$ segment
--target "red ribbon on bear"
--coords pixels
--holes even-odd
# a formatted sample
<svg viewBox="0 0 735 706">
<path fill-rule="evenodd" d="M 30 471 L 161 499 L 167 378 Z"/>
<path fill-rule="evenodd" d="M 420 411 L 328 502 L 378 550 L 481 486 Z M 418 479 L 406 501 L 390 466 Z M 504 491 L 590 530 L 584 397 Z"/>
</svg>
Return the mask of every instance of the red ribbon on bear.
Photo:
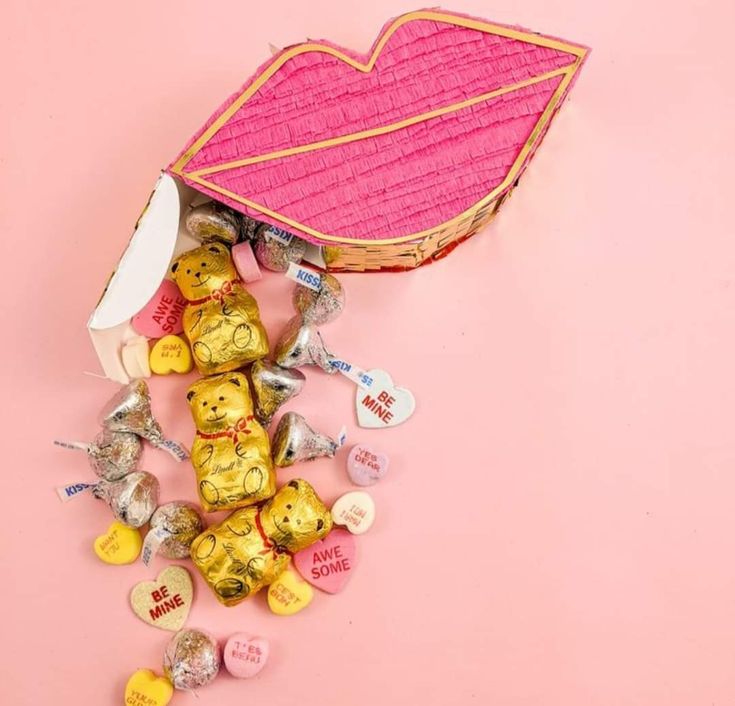
<svg viewBox="0 0 735 706">
<path fill-rule="evenodd" d="M 213 300 L 219 302 L 223 302 L 225 297 L 233 293 L 233 285 L 237 284 L 241 284 L 241 280 L 238 278 L 227 282 L 219 289 L 215 290 L 207 296 L 203 298 L 195 300 L 190 300 L 189 304 L 196 305 L 201 304 Z"/>
<path fill-rule="evenodd" d="M 274 544 L 266 534 L 262 525 L 260 517 L 260 511 L 258 511 L 255 517 L 255 523 L 262 540 L 265 548 L 258 553 L 262 555 L 272 552 L 277 555 L 285 553 L 290 555 L 291 553 L 284 547 Z"/>
<path fill-rule="evenodd" d="M 255 419 L 253 415 L 249 415 L 248 417 L 239 419 L 234 425 L 223 431 L 210 434 L 198 431 L 195 433 L 200 437 L 206 439 L 213 439 L 226 437 L 230 437 L 235 445 L 237 444 L 239 439 L 239 435 L 242 434 L 246 435 L 252 433 L 250 429 L 247 428 L 248 424 Z"/>
</svg>

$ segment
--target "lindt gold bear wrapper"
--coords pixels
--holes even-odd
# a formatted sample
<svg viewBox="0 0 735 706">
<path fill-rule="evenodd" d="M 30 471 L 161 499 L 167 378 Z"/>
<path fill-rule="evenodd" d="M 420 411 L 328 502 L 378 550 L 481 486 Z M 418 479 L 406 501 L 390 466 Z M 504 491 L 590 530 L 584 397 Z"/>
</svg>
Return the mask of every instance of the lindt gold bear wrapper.
<svg viewBox="0 0 735 706">
<path fill-rule="evenodd" d="M 191 458 L 196 475 L 200 500 L 205 511 L 232 509 L 259 503 L 273 496 L 276 490 L 275 475 L 270 454 L 270 442 L 267 433 L 254 416 L 253 404 L 247 379 L 243 373 L 232 372 L 198 380 L 188 388 L 187 398 L 197 431 L 192 447 Z"/>
<path fill-rule="evenodd" d="M 192 560 L 214 592 L 219 601 L 228 606 L 235 605 L 275 581 L 290 563 L 290 555 L 303 549 L 324 538 L 332 528 L 331 514 L 310 484 L 302 479 L 294 479 L 278 490 L 274 497 L 261 506 L 237 510 L 219 524 L 211 527 L 194 540 L 191 549 Z"/>
<path fill-rule="evenodd" d="M 247 291 L 239 278 L 229 251 L 225 245 L 213 241 L 179 256 L 171 267 L 171 274 L 188 302 L 183 317 L 184 331 L 191 345 L 195 364 L 202 375 L 210 375 L 235 370 L 268 354 L 269 347 L 267 335 L 261 322 L 257 302 Z"/>
</svg>

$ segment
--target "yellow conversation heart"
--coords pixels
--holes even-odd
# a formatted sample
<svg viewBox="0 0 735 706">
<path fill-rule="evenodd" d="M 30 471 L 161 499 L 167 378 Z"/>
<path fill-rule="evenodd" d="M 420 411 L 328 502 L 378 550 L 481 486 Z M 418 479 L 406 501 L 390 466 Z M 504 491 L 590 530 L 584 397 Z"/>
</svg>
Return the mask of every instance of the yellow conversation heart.
<svg viewBox="0 0 735 706">
<path fill-rule="evenodd" d="M 137 584 L 133 589 L 130 596 L 131 607 L 137 616 L 146 623 L 165 630 L 178 631 L 185 622 L 191 607 L 193 598 L 193 587 L 190 575 L 184 567 L 172 565 L 161 571 L 155 581 L 144 581 Z"/>
<path fill-rule="evenodd" d="M 191 351 L 188 344 L 180 337 L 174 334 L 165 336 L 157 341 L 151 349 L 149 362 L 151 371 L 156 374 L 165 375 L 173 372 L 182 374 L 187 373 L 192 369 L 193 363 Z"/>
<path fill-rule="evenodd" d="M 278 615 L 292 615 L 300 611 L 310 603 L 313 597 L 313 590 L 311 586 L 300 578 L 292 571 L 287 569 L 280 575 L 278 579 L 269 586 L 267 600 L 271 611 Z"/>
<path fill-rule="evenodd" d="M 129 527 L 115 520 L 110 526 L 105 534 L 97 537 L 94 542 L 94 552 L 103 561 L 108 564 L 119 565 L 133 563 L 138 557 L 142 548 L 142 539 L 138 529 Z"/>
<path fill-rule="evenodd" d="M 125 690 L 125 706 L 167 706 L 173 694 L 173 687 L 170 681 L 163 677 L 157 677 L 155 673 L 147 669 L 139 669 L 128 680 Z"/>
</svg>

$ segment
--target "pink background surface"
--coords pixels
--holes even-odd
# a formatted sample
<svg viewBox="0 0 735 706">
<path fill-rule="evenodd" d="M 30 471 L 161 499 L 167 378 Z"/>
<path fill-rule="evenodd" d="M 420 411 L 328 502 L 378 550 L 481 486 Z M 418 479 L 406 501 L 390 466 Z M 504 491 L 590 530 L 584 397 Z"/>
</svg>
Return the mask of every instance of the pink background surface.
<svg viewBox="0 0 735 706">
<path fill-rule="evenodd" d="M 199 695 L 176 694 L 174 704 L 477 704 L 652 705 L 731 704 L 735 699 L 735 569 L 733 405 L 735 401 L 735 245 L 731 227 L 734 100 L 730 33 L 735 12 L 732 2 L 464 2 L 452 8 L 586 42 L 594 51 L 570 99 L 516 193 L 493 226 L 437 265 L 401 276 L 344 276 L 350 308 L 323 332 L 332 348 L 366 366 L 383 366 L 417 395 L 419 409 L 410 423 L 393 431 L 362 432 L 355 426 L 349 382 L 313 373 L 296 407 L 327 432 L 347 421 L 352 441 L 369 441 L 391 454 L 392 472 L 373 490 L 380 516 L 360 542 L 361 565 L 344 593 L 317 596 L 306 612 L 288 619 L 271 615 L 261 598 L 232 609 L 222 608 L 199 582 L 189 625 L 205 627 L 222 639 L 241 629 L 272 639 L 272 661 L 257 679 L 243 683 L 224 676 Z M 0 231 L 7 250 L 2 282 L 4 472 L 0 598 L 2 602 L 2 701 L 19 705 L 121 704 L 125 680 L 138 666 L 159 669 L 167 634 L 137 621 L 125 602 L 131 586 L 162 568 L 102 566 L 91 553 L 91 542 L 111 521 L 107 508 L 87 497 L 61 506 L 52 487 L 91 476 L 83 457 L 51 447 L 52 437 L 85 438 L 95 433 L 95 415 L 114 387 L 81 373 L 97 367 L 84 324 L 157 174 L 220 101 L 266 56 L 268 41 L 282 45 L 319 35 L 364 51 L 387 17 L 416 6 L 400 2 L 219 3 L 215 12 L 196 2 L 59 3 L 12 0 L 4 12 L 0 52 L 5 72 L 0 104 Z M 187 380 L 166 378 L 154 383 L 154 405 L 170 435 L 188 440 L 193 430 L 180 396 Z M 143 466 L 159 474 L 165 500 L 194 497 L 191 471 L 149 448 Z M 289 315 L 288 283 L 273 274 L 252 288 L 274 336 Z M 330 501 L 349 487 L 341 458 L 298 468 Z"/>
</svg>

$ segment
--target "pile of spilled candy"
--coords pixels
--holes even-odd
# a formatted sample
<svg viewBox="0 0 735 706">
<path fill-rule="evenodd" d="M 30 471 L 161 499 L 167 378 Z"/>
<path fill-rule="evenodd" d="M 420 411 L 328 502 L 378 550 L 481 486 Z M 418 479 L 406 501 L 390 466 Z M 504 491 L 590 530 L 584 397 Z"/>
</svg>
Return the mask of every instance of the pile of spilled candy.
<svg viewBox="0 0 735 706">
<path fill-rule="evenodd" d="M 75 483 L 56 489 L 64 502 L 87 492 L 108 503 L 116 521 L 94 544 L 95 555 L 108 564 L 150 563 L 155 555 L 174 560 L 190 558 L 220 603 L 231 607 L 265 589 L 268 605 L 276 615 L 290 615 L 305 609 L 313 599 L 313 586 L 328 594 L 342 590 L 356 560 L 356 536 L 368 531 L 375 519 L 375 502 L 365 490 L 349 491 L 328 508 L 310 482 L 299 477 L 279 486 L 276 470 L 321 457 L 333 457 L 346 438 L 343 431 L 334 439 L 313 429 L 304 417 L 293 410 L 282 414 L 271 437 L 267 431 L 280 407 L 301 393 L 307 379 L 299 368 L 315 365 L 330 374 L 340 372 L 355 382 L 359 426 L 378 428 L 405 422 L 415 407 L 411 393 L 395 386 L 383 370 L 360 370 L 329 353 L 319 329 L 339 317 L 345 306 L 345 292 L 337 277 L 301 266 L 307 243 L 270 225 L 259 223 L 218 203 L 209 202 L 190 209 L 185 218 L 187 232 L 202 244 L 176 257 L 154 297 L 130 323 L 139 335 L 123 356 L 128 369 L 134 368 L 137 377 L 119 390 L 99 414 L 100 431 L 90 443 L 57 441 L 60 446 L 84 451 L 98 480 L 94 483 Z M 191 576 L 185 567 L 171 564 L 158 575 L 131 588 L 130 601 L 134 613 L 148 624 L 175 632 L 162 655 L 163 677 L 143 668 L 128 679 L 124 703 L 166 706 L 176 689 L 195 690 L 215 679 L 222 665 L 236 678 L 254 677 L 266 663 L 270 647 L 267 638 L 237 632 L 222 642 L 204 630 L 184 627 L 194 597 Z M 188 406 L 197 430 L 189 452 L 184 445 L 166 438 L 154 416 L 146 378 L 153 373 L 188 373 L 195 365 L 199 375 L 180 402 Z M 262 276 L 260 266 L 294 279 L 293 315 L 272 350 L 255 300 L 245 287 Z M 192 467 L 201 507 L 178 501 L 159 505 L 159 482 L 153 474 L 137 469 L 144 440 Z M 365 445 L 355 445 L 347 457 L 347 473 L 356 486 L 371 486 L 386 473 L 389 458 Z M 224 521 L 207 527 L 203 517 L 207 512 L 230 511 Z"/>
</svg>

